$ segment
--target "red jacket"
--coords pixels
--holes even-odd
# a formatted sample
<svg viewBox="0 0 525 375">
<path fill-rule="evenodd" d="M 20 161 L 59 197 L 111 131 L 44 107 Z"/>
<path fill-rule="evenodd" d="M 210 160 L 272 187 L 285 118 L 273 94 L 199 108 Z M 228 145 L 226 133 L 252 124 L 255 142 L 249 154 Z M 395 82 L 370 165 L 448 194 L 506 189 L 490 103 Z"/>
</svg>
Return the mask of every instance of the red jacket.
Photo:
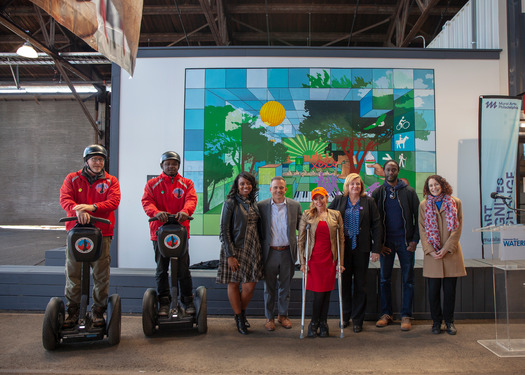
<svg viewBox="0 0 525 375">
<path fill-rule="evenodd" d="M 194 187 L 194 183 L 189 179 L 185 178 L 178 174 L 174 177 L 170 177 L 163 172 L 159 176 L 148 181 L 145 187 L 142 199 L 142 205 L 145 212 L 149 217 L 153 217 L 158 213 L 162 211 L 174 214 L 182 211 L 191 216 L 195 211 L 197 203 L 197 195 Z M 157 221 L 149 222 L 151 240 L 156 241 L 157 239 L 156 233 L 158 229 L 163 223 Z M 189 220 L 182 223 L 186 228 L 188 232 L 188 237 L 190 232 Z"/>
<path fill-rule="evenodd" d="M 81 175 L 82 170 L 68 174 L 64 181 L 60 191 L 60 203 L 62 207 L 66 212 L 68 217 L 77 215 L 73 209 L 73 207 L 79 204 L 92 204 L 96 203 L 97 207 L 96 212 L 89 212 L 93 216 L 110 220 L 112 224 L 97 223 L 93 224 L 101 230 L 103 236 L 112 236 L 115 223 L 115 218 L 114 211 L 118 208 L 121 198 L 120 187 L 117 178 L 105 172 L 105 178 L 99 179 L 91 186 L 85 176 Z M 66 222 L 66 230 L 69 231 L 76 223 L 76 221 Z"/>
</svg>

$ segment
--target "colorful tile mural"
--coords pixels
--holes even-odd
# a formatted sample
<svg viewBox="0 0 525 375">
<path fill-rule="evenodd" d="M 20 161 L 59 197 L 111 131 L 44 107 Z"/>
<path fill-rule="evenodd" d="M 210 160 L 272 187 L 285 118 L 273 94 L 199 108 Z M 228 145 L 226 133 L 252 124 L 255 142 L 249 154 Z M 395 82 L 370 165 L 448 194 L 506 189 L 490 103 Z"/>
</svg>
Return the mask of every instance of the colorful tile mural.
<svg viewBox="0 0 525 375">
<path fill-rule="evenodd" d="M 351 172 L 360 173 L 370 193 L 384 182 L 383 163 L 394 158 L 401 166 L 400 176 L 420 193 L 426 177 L 435 173 L 435 133 L 434 70 L 407 69 L 261 68 L 257 69 L 186 69 L 184 141 L 184 176 L 194 181 L 199 202 L 191 230 L 192 235 L 218 235 L 222 204 L 236 175 L 243 169 L 256 175 L 259 185 L 259 200 L 270 197 L 269 186 L 271 178 L 277 175 L 283 176 L 287 183 L 287 196 L 297 200 L 307 209 L 309 202 L 309 193 L 315 186 L 324 186 L 332 197 L 342 193 L 344 178 Z"/>
</svg>

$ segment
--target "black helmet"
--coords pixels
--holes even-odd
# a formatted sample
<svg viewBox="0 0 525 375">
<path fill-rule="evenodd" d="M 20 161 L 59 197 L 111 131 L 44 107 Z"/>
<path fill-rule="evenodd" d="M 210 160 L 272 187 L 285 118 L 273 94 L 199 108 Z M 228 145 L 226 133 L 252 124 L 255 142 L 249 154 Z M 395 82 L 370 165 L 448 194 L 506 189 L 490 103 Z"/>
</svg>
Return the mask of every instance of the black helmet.
<svg viewBox="0 0 525 375">
<path fill-rule="evenodd" d="M 162 154 L 160 162 L 160 163 L 162 167 L 162 163 L 167 160 L 175 160 L 179 162 L 180 165 L 181 160 L 179 154 L 173 151 L 168 151 Z"/>
<path fill-rule="evenodd" d="M 105 148 L 101 145 L 94 144 L 86 147 L 84 151 L 83 156 L 85 162 L 90 158 L 96 155 L 102 156 L 106 161 L 107 157 L 107 152 Z"/>
</svg>

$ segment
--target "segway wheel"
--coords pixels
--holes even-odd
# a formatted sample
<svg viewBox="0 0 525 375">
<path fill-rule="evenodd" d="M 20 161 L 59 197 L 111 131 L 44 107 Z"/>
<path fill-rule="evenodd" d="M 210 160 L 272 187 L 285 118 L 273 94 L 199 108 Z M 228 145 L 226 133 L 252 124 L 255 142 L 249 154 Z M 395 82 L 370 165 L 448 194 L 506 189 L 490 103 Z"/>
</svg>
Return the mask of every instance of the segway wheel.
<svg viewBox="0 0 525 375">
<path fill-rule="evenodd" d="M 57 297 L 52 297 L 46 308 L 44 317 L 42 333 L 42 339 L 43 345 L 46 350 L 55 350 L 60 341 L 60 331 L 63 325 L 65 312 L 64 304 L 61 298 Z"/>
<path fill-rule="evenodd" d="M 142 321 L 143 331 L 145 336 L 149 337 L 153 336 L 156 331 L 156 327 L 158 311 L 157 298 L 157 293 L 154 288 L 150 288 L 145 291 L 143 298 L 142 309 Z"/>
<path fill-rule="evenodd" d="M 119 344 L 121 336 L 121 299 L 119 295 L 114 294 L 109 297 L 108 301 L 107 316 L 107 340 L 110 345 L 115 345 Z"/>
<path fill-rule="evenodd" d="M 196 289 L 195 297 L 197 308 L 197 326 L 198 332 L 203 334 L 207 332 L 207 299 L 206 288 L 203 286 L 201 286 Z"/>
</svg>

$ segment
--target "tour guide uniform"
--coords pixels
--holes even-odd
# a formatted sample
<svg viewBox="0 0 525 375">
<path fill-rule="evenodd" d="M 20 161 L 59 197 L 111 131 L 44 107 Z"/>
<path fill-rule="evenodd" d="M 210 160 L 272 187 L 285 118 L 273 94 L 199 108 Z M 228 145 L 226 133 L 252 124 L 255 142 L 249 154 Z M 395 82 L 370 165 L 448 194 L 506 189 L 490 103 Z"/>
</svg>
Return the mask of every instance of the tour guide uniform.
<svg viewBox="0 0 525 375">
<path fill-rule="evenodd" d="M 175 214 L 181 211 L 186 213 L 191 216 L 195 212 L 197 201 L 197 197 L 193 182 L 189 179 L 183 177 L 179 174 L 173 177 L 171 177 L 162 172 L 159 176 L 148 181 L 145 187 L 142 202 L 143 208 L 148 217 L 153 217 L 161 211 L 167 212 L 171 214 Z M 170 291 L 168 275 L 169 262 L 169 258 L 165 258 L 160 254 L 157 243 L 157 230 L 163 223 L 157 220 L 149 223 L 150 227 L 150 235 L 154 247 L 157 266 L 156 275 L 158 294 L 159 299 L 170 296 Z M 189 270 L 189 251 L 186 256 L 178 260 L 178 275 L 181 293 L 181 300 L 185 304 L 193 301 L 192 292 L 192 285 L 191 274 Z M 188 239 L 190 230 L 189 219 L 180 224 L 185 226 L 188 232 Z"/>
<path fill-rule="evenodd" d="M 94 281 L 93 292 L 93 299 L 94 305 L 105 310 L 107 306 L 110 270 L 110 245 L 115 223 L 115 216 L 114 211 L 118 208 L 121 198 L 120 187 L 117 178 L 103 171 L 97 176 L 89 176 L 84 169 L 68 174 L 60 190 L 60 204 L 66 212 L 68 217 L 76 216 L 76 212 L 72 208 L 79 204 L 96 204 L 96 210 L 90 213 L 92 216 L 107 219 L 112 223 L 110 224 L 97 222 L 93 224 L 101 230 L 103 238 L 101 257 L 96 261 L 91 263 Z M 65 296 L 69 304 L 80 305 L 81 289 L 80 277 L 81 273 L 81 264 L 68 255 L 70 251 L 66 251 L 66 279 Z M 75 221 L 65 222 L 67 232 L 76 225 Z"/>
</svg>

